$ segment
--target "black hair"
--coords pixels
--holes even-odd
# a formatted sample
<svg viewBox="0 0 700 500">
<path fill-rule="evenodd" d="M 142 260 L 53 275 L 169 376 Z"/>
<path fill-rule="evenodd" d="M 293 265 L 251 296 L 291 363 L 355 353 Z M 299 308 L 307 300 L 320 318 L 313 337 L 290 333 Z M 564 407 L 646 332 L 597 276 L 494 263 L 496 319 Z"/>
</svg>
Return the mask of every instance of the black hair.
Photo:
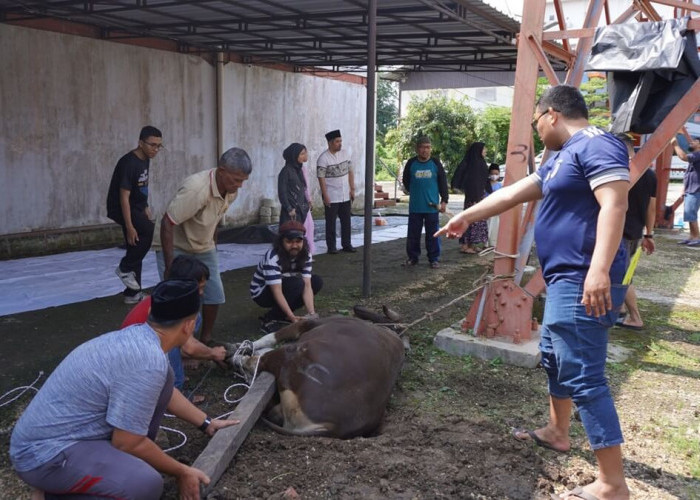
<svg viewBox="0 0 700 500">
<path fill-rule="evenodd" d="M 538 111 L 542 113 L 546 111 L 551 107 L 554 111 L 560 112 L 565 118 L 574 119 L 588 119 L 588 109 L 582 94 L 576 87 L 568 85 L 559 85 L 547 89 L 538 101 L 537 106 Z"/>
<path fill-rule="evenodd" d="M 282 273 L 291 271 L 291 260 L 283 245 L 284 236 L 278 234 L 273 244 L 274 250 L 278 257 L 278 262 Z M 310 252 L 309 245 L 307 240 L 304 236 L 302 249 L 300 251 L 295 260 L 296 266 L 296 270 L 301 271 L 303 267 L 308 259 Z"/>
<path fill-rule="evenodd" d="M 162 138 L 162 134 L 160 130 L 154 127 L 149 125 L 150 126 L 145 126 L 140 130 L 139 140 L 144 141 L 150 137 L 155 137 Z"/>
<path fill-rule="evenodd" d="M 425 144 L 431 144 L 431 141 L 429 137 L 424 135 L 419 137 L 418 138 L 416 141 L 416 146 L 419 146 Z"/>
<path fill-rule="evenodd" d="M 494 170 L 498 170 L 500 176 L 500 166 L 497 164 L 493 163 L 489 165 L 488 170 L 490 171 Z"/>
<path fill-rule="evenodd" d="M 193 280 L 200 282 L 204 279 L 209 279 L 210 275 L 209 269 L 205 264 L 193 257 L 188 255 L 179 255 L 173 260 L 169 270 L 168 279 Z"/>
</svg>

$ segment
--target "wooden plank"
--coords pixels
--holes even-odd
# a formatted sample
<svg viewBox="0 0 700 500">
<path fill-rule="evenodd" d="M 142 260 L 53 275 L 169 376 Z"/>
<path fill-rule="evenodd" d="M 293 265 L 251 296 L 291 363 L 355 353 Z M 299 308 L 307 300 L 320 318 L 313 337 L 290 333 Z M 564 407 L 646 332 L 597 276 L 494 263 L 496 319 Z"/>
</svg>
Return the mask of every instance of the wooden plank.
<svg viewBox="0 0 700 500">
<path fill-rule="evenodd" d="M 275 391 L 275 380 L 272 374 L 265 372 L 260 372 L 253 385 L 234 411 L 228 418 L 240 420 L 240 424 L 219 430 L 211 439 L 206 447 L 194 462 L 192 466 L 201 470 L 209 476 L 212 482 L 207 486 L 203 487 L 202 494 L 203 499 L 209 494 L 229 465 L 237 451 L 245 440 Z"/>
</svg>

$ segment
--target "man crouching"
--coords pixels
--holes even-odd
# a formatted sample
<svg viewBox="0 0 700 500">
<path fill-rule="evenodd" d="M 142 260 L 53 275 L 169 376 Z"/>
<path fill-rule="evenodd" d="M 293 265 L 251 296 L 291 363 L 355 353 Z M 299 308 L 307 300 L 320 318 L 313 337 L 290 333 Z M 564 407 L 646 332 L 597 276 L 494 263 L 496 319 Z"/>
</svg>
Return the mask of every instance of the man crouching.
<svg viewBox="0 0 700 500">
<path fill-rule="evenodd" d="M 201 471 L 183 464 L 168 456 L 153 442 L 165 410 L 213 435 L 218 429 L 239 423 L 233 420 L 212 420 L 173 387 L 174 376 L 165 353 L 184 344 L 192 335 L 200 303 L 197 282 L 188 280 L 172 280 L 159 283 L 153 290 L 151 310 L 147 322 L 102 335 L 79 346 L 62 361 L 26 409 L 13 430 L 10 446 L 10 456 L 14 467 L 21 479 L 45 493 L 46 499 L 77 495 L 146 500 L 160 498 L 164 486 L 160 472 L 177 477 L 181 498 L 198 499 L 200 483 L 208 484 L 209 478 Z"/>
</svg>

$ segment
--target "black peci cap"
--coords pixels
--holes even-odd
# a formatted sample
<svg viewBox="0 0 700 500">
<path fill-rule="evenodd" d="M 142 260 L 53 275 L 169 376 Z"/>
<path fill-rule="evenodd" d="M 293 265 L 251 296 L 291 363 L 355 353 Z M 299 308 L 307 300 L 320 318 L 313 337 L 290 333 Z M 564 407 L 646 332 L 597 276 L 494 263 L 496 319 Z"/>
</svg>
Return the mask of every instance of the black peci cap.
<svg viewBox="0 0 700 500">
<path fill-rule="evenodd" d="M 200 297 L 198 289 L 198 283 L 194 280 L 177 280 L 173 279 L 160 282 L 154 289 L 151 295 L 151 310 L 150 315 L 154 321 L 159 322 L 177 321 L 192 315 L 198 312 L 200 307 Z"/>
</svg>

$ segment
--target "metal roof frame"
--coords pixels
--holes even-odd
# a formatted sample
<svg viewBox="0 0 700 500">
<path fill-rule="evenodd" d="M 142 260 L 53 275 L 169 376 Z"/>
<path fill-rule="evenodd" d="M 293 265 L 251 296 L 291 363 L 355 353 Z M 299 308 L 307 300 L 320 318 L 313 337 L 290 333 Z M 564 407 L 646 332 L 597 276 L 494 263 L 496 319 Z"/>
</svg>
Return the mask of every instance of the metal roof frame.
<svg viewBox="0 0 700 500">
<path fill-rule="evenodd" d="M 180 52 L 203 54 L 221 52 L 231 53 L 243 63 L 264 64 L 289 64 L 299 71 L 334 71 L 343 72 L 363 70 L 367 67 L 369 0 L 167 0 L 5 0 L 0 2 L 0 21 L 10 23 L 51 29 L 51 23 L 69 22 L 94 27 L 99 38 L 127 43 L 152 39 L 169 41 Z M 520 29 L 520 23 L 479 0 L 377 0 L 376 21 L 376 65 L 381 68 L 401 66 L 401 71 L 514 71 L 517 55 L 516 36 Z M 564 64 L 553 59 L 556 69 L 564 69 Z"/>
</svg>

